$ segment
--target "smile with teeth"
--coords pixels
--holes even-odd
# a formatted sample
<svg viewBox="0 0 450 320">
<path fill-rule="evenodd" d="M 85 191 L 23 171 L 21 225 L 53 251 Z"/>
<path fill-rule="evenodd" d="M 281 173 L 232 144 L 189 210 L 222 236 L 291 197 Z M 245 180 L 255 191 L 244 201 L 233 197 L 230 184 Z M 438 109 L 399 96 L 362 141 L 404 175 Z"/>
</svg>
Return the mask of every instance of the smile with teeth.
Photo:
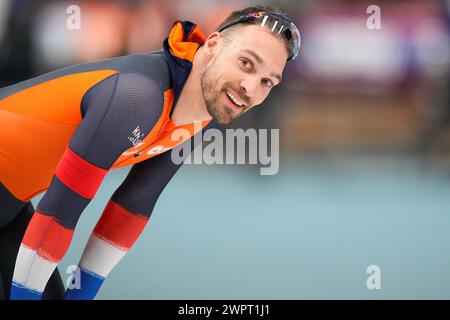
<svg viewBox="0 0 450 320">
<path fill-rule="evenodd" d="M 243 103 L 235 97 L 234 96 L 228 89 L 225 89 L 227 95 L 236 105 L 240 107 L 244 106 L 244 103 Z"/>
</svg>

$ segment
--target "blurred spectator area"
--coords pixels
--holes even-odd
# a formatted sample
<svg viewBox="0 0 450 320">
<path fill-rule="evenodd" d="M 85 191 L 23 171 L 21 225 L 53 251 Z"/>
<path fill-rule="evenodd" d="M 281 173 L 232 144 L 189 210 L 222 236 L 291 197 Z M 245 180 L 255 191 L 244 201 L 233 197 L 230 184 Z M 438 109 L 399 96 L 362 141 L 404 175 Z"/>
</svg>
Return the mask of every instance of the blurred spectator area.
<svg viewBox="0 0 450 320">
<path fill-rule="evenodd" d="M 316 152 L 338 150 L 351 152 L 368 151 L 417 151 L 422 152 L 433 147 L 441 126 L 445 125 L 448 109 L 450 47 L 449 42 L 448 13 L 445 1 L 387 1 L 377 2 L 381 10 L 381 29 L 369 30 L 365 24 L 369 15 L 365 10 L 372 2 L 358 1 L 331 1 L 311 3 L 298 13 L 302 31 L 302 50 L 292 69 L 288 70 L 289 76 L 287 94 L 290 98 L 280 125 L 284 129 L 283 142 L 288 149 Z"/>
</svg>

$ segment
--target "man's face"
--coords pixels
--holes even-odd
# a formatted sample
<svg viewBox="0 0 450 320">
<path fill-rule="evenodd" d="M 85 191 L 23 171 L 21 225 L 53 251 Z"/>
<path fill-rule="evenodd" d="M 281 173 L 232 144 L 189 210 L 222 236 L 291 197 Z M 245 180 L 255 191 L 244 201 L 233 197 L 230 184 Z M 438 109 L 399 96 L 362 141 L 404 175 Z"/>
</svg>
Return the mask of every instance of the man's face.
<svg viewBox="0 0 450 320">
<path fill-rule="evenodd" d="M 282 40 L 274 35 L 270 29 L 256 25 L 244 25 L 229 35 L 228 43 L 220 42 L 216 51 L 201 78 L 202 91 L 207 109 L 212 118 L 222 125 L 229 125 L 247 111 L 263 102 L 270 92 L 272 88 L 280 83 L 282 74 L 288 57 L 288 52 Z"/>
</svg>

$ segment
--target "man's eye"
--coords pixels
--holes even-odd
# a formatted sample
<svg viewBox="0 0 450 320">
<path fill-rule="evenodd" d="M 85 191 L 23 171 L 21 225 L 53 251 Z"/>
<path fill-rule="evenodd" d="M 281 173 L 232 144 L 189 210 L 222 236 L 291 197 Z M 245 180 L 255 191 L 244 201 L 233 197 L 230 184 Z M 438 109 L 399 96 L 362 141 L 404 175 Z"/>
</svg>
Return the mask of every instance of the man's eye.
<svg viewBox="0 0 450 320">
<path fill-rule="evenodd" d="M 245 69 L 249 70 L 249 72 L 252 68 L 252 64 L 251 61 L 250 61 L 246 59 L 241 59 L 241 62 Z"/>
<path fill-rule="evenodd" d="M 267 79 L 266 79 L 264 80 L 263 81 L 263 82 L 266 86 L 270 88 L 273 87 L 273 82 L 271 80 Z"/>
</svg>

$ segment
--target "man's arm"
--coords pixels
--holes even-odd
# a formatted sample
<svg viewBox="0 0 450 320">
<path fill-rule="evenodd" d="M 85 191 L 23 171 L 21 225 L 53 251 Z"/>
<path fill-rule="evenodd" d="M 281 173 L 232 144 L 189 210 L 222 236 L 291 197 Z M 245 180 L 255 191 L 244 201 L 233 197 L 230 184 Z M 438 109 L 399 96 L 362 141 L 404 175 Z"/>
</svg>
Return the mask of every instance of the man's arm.
<svg viewBox="0 0 450 320">
<path fill-rule="evenodd" d="M 80 288 L 75 287 L 66 291 L 65 299 L 93 299 L 107 276 L 118 262 L 122 259 L 141 234 L 146 225 L 158 198 L 165 187 L 181 166 L 181 164 L 173 164 L 171 157 L 172 152 L 168 151 L 159 155 L 134 165 L 124 181 L 111 197 L 100 219 L 90 237 L 79 264 Z M 184 142 L 182 150 L 193 150 L 196 146 L 193 142 L 201 139 L 192 138 Z M 190 152 L 182 155 L 183 162 Z M 202 130 L 203 132 L 215 124 L 211 124 Z"/>
<path fill-rule="evenodd" d="M 128 138 L 136 126 L 140 126 L 141 132 L 147 135 L 160 116 L 163 104 L 163 91 L 153 80 L 137 74 L 114 74 L 91 88 L 83 98 L 82 106 L 83 120 L 73 136 L 57 167 L 47 192 L 38 204 L 36 211 L 26 231 L 17 257 L 11 290 L 11 299 L 40 299 L 49 278 L 69 247 L 78 219 L 95 194 L 107 172 L 122 152 L 133 146 Z"/>
</svg>

